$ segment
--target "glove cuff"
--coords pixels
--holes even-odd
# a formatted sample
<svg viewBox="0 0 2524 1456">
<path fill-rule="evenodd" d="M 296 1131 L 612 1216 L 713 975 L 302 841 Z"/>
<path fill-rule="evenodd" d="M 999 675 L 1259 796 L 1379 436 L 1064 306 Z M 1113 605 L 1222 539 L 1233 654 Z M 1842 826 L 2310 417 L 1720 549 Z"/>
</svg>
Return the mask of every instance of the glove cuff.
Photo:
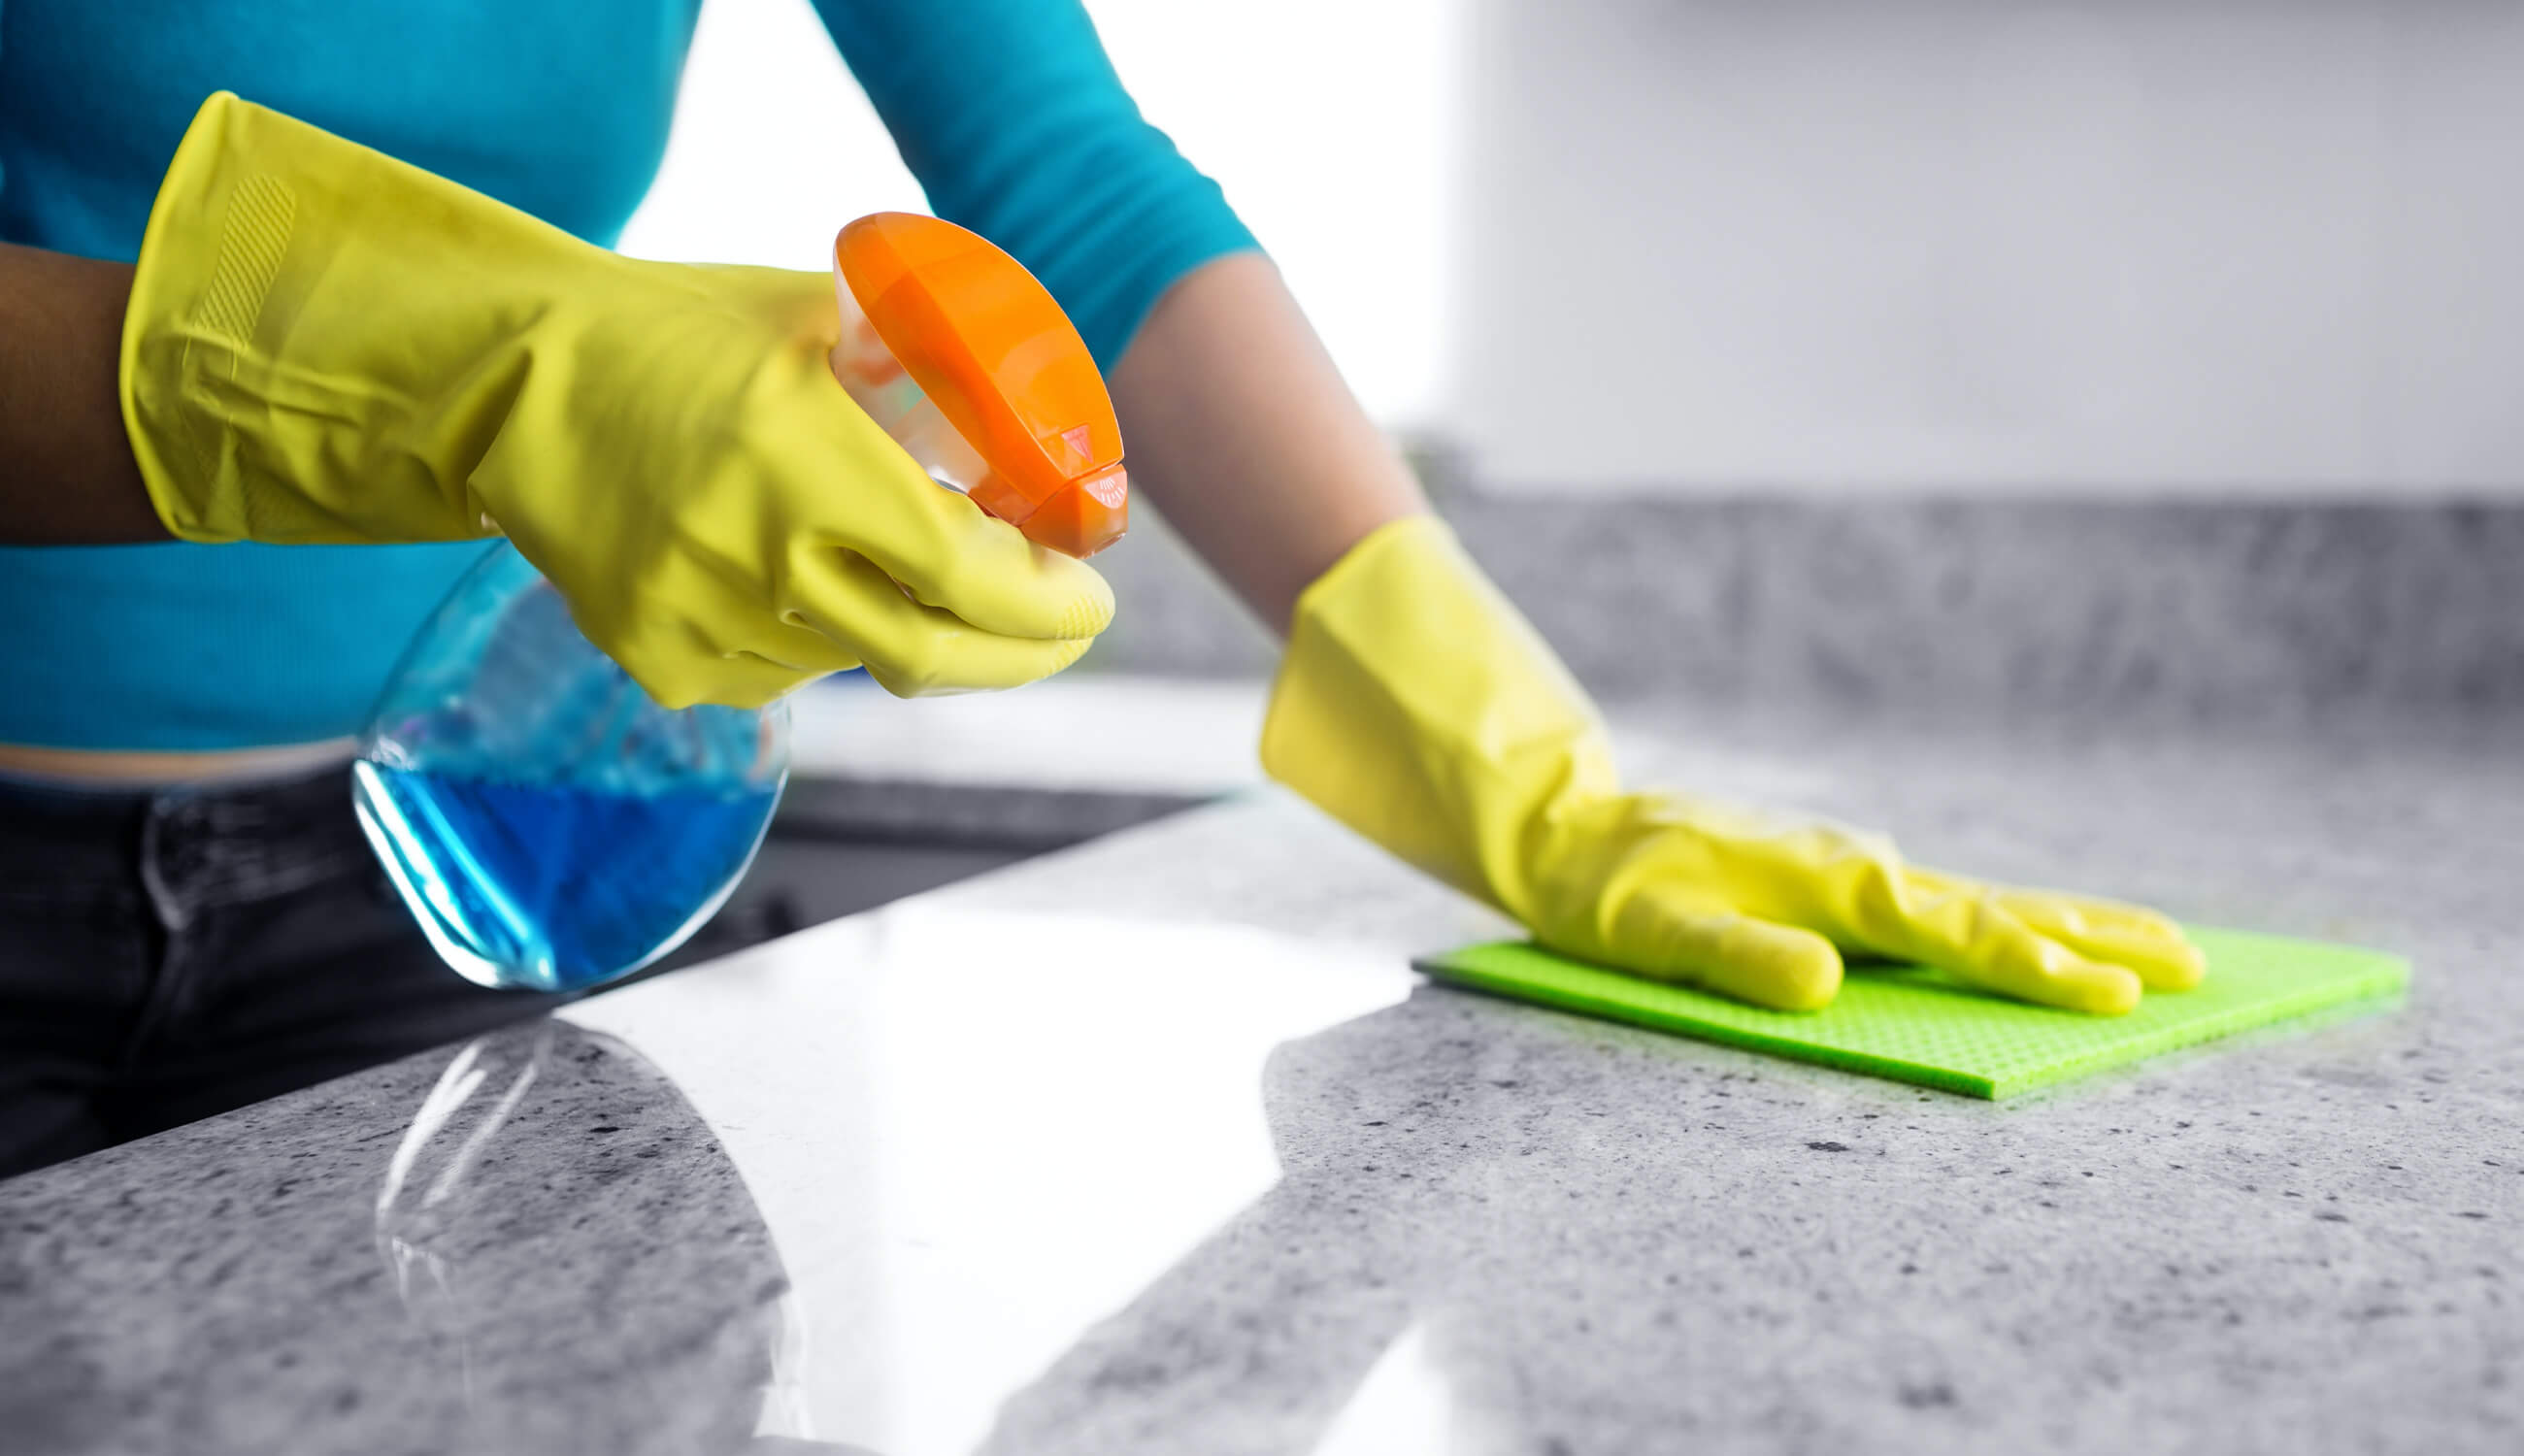
<svg viewBox="0 0 2524 1456">
<path fill-rule="evenodd" d="M 1362 540 L 1300 596 L 1264 728 L 1261 754 L 1266 771 L 1339 820 L 1417 867 L 1524 919 L 1533 910 L 1529 869 L 1559 808 L 1617 791 L 1607 741 L 1590 703 L 1551 650 L 1472 561 L 1449 529 L 1433 516 L 1392 521 Z"/>
<path fill-rule="evenodd" d="M 195 542 L 342 543 L 468 539 L 491 534 L 464 484 L 470 461 L 444 393 L 449 380 L 480 380 L 482 397 L 498 395 L 500 370 L 483 358 L 486 338 L 451 339 L 449 319 L 496 311 L 502 285 L 562 246 L 606 256 L 528 217 L 452 182 L 222 91 L 206 99 L 179 144 L 152 207 L 121 336 L 119 385 L 126 431 L 153 504 L 171 534 Z M 420 279 L 449 274 L 450 254 L 494 257 L 502 267 L 462 269 L 467 308 L 413 303 Z"/>
</svg>

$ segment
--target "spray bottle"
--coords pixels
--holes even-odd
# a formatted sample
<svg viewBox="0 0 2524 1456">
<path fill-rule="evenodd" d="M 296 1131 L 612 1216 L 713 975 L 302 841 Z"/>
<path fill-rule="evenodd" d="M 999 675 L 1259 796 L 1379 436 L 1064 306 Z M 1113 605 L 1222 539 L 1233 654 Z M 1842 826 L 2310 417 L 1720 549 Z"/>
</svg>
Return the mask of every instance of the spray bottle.
<svg viewBox="0 0 2524 1456">
<path fill-rule="evenodd" d="M 723 903 L 758 849 L 788 776 L 789 706 L 662 708 L 578 632 L 558 593 L 505 542 L 461 578 L 398 664 L 361 739 L 353 795 L 360 821 L 400 894 L 449 965 L 477 984 L 551 992 L 582 990 L 627 975 L 679 946 Z M 931 217 L 878 213 L 844 227 L 834 247 L 841 328 L 832 367 L 852 400 L 936 479 L 1046 547 L 1084 558 L 1112 544 L 1127 528 L 1127 489 L 1118 425 L 1094 360 L 1048 293 L 1015 260 L 975 234 Z"/>
</svg>

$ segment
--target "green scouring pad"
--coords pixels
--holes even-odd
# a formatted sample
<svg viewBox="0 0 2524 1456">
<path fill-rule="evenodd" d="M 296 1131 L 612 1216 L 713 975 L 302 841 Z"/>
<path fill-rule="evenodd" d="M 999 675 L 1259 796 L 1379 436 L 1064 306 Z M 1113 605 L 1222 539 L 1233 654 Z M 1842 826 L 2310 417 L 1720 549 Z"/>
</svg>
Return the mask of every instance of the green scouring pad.
<svg viewBox="0 0 2524 1456">
<path fill-rule="evenodd" d="M 1420 961 L 1420 969 L 1440 981 L 1604 1018 L 1985 1098 L 2001 1098 L 2260 1026 L 2402 993 L 2410 971 L 2405 959 L 2372 950 L 2229 930 L 2186 928 L 2208 959 L 2208 974 L 2199 987 L 2184 993 L 2151 993 L 2125 1017 L 2099 1017 L 1994 997 L 1918 966 L 1853 966 L 1832 1005 L 1816 1012 L 1770 1011 L 1704 992 L 1644 980 L 1566 958 L 1528 943 L 1502 942 L 1468 946 Z"/>
</svg>

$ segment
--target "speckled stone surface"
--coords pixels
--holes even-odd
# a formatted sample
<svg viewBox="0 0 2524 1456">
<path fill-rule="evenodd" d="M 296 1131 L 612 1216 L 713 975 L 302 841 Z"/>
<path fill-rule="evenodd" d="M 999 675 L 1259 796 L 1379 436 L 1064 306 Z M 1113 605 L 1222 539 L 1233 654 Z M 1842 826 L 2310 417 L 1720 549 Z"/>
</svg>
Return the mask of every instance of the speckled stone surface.
<svg viewBox="0 0 2524 1456">
<path fill-rule="evenodd" d="M 2121 722 L 2243 722 L 2296 728 L 2349 705 L 2381 704 L 2424 718 L 2514 714 L 2524 699 L 2524 505 L 2141 501 L 1506 497 L 1457 491 L 1439 501 L 1466 543 L 1595 692 L 1613 700 L 1666 698 L 1960 719 L 2105 713 Z M 1261 675 L 1272 661 L 1268 642 L 1162 531 L 1153 526 L 1097 562 L 1115 582 L 1122 612 L 1086 663 L 1091 669 Z"/>
<path fill-rule="evenodd" d="M 1436 989 L 1279 1050 L 1261 1090 L 1287 1177 L 1005 1407 L 994 1452 L 1302 1451 L 1400 1334 L 1415 1329 L 1454 1406 L 1452 1450 L 1531 1453 L 1712 1451 L 2507 1451 L 2524 1439 L 2524 944 L 2516 922 L 2524 848 L 2524 771 L 2471 750 L 2121 739 L 2109 747 L 1989 742 L 1834 742 L 1812 733 L 1670 757 L 1911 828 L 1919 857 L 2143 896 L 2183 915 L 2359 941 L 2411 954 L 2419 979 L 2400 1014 L 2250 1038 L 1999 1107 Z M 1163 876 L 1164 841 L 1144 837 L 1140 861 L 1095 866 L 1116 883 Z M 1361 900 L 1353 924 L 1400 913 Z"/>
<path fill-rule="evenodd" d="M 810 1287 L 826 1328 L 928 1332 L 947 1364 L 828 1351 L 790 1379 L 867 1392 L 871 1420 L 987 1433 L 874 1449 L 1011 1453 L 1313 1453 L 1399 1378 L 1427 1417 L 1358 1450 L 1569 1456 L 1675 1452 L 2514 1451 L 2524 1432 L 2524 774 L 2502 730 L 2289 732 L 1892 729 L 1793 712 L 1774 722 L 1634 721 L 1632 772 L 1896 825 L 1919 860 L 2147 899 L 2188 919 L 2368 944 L 2414 960 L 2412 994 L 2397 1014 L 2255 1036 L 1997 1106 L 1423 986 L 1289 1035 L 1247 1070 L 1224 1057 L 1235 1015 L 1140 1023 L 1154 977 L 1201 988 L 1214 1007 L 1270 1006 L 1315 956 L 1388 963 L 1496 927 L 1276 794 L 1197 810 L 976 879 L 898 907 L 604 997 L 664 1029 L 710 1014 L 669 1086 L 642 1049 L 571 1031 L 444 1208 L 379 1195 L 451 1054 L 414 1059 L 0 1187 L 0 1445 L 14 1452 L 748 1450 L 780 1356 L 773 1322 Z M 969 966 L 962 924 L 1026 936 L 1179 926 L 1182 958 L 1114 973 L 1068 946 L 1065 1013 L 1107 1030 L 1089 1068 L 1041 1047 L 1043 1076 L 1104 1079 L 1139 1105 L 1210 1089 L 1266 1125 L 1278 1181 L 1186 1229 L 1168 1197 L 1238 1127 L 1194 1123 L 1153 1141 L 1138 1116 L 1046 1123 L 1009 1097 L 1004 1060 L 961 1060 L 987 999 L 916 1018 L 904 1008 L 949 975 L 1040 991 L 1036 962 Z M 850 1212 L 885 1187 L 850 1158 L 914 1139 L 937 1102 L 851 1092 L 894 1055 L 927 1070 L 901 1088 L 973 1089 L 959 1167 L 1098 1168 L 1091 1187 L 1047 1175 L 1015 1197 L 938 1197 L 917 1228 Z M 1126 1286 L 1079 1287 L 1053 1259 L 992 1260 L 1064 1210 L 1164 1254 Z M 1051 1352 L 975 1396 L 949 1381 L 957 1339 L 1063 1309 Z M 907 1276 L 946 1303 L 905 1312 L 878 1297 Z M 876 1406 L 970 1399 L 928 1426 Z M 756 1167 L 787 1180 L 778 1218 Z M 489 1072 L 465 1106 L 514 1083 Z"/>
<path fill-rule="evenodd" d="M 432 1052 L 0 1185 L 0 1451 L 36 1452 L 698 1452 L 739 1449 L 752 1437 L 770 1379 L 784 1272 L 737 1173 L 673 1084 L 611 1039 L 555 1021 L 493 1034 L 473 1048 Z M 398 1186 L 396 1152 L 409 1146 L 413 1160 Z"/>
</svg>

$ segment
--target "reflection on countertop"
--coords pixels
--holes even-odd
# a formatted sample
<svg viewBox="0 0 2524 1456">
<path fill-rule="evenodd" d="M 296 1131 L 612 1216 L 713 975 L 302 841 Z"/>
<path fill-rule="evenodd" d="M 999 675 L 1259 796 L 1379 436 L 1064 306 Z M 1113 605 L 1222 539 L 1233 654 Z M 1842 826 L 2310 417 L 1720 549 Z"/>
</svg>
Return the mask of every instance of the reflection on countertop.
<svg viewBox="0 0 2524 1456">
<path fill-rule="evenodd" d="M 8 1185 L 0 1220 L 0 1428 L 9 1451 L 583 1451 L 687 1453 L 744 1451 L 782 1389 L 776 1372 L 787 1284 L 769 1235 L 715 1136 L 659 1071 L 607 1036 L 557 1021 L 527 1024 L 89 1157 Z"/>
<path fill-rule="evenodd" d="M 1989 1105 L 1483 998 L 1418 982 L 1407 957 L 1499 927 L 1273 793 L 1175 816 L 569 1007 L 539 1051 L 528 1031 L 403 1063 L 0 1187 L 0 1426 L 36 1451 L 852 1449 L 927 1453 L 1630 1453 L 1677 1448 L 1998 1451 L 2489 1449 L 2524 1421 L 2524 936 L 2510 918 L 2524 781 L 2494 744 L 1970 736 L 1762 729 L 1662 748 L 1648 723 L 1641 772 L 1901 825 L 1920 859 L 2153 900 L 2188 918 L 2362 942 L 2410 955 L 2418 976 L 2400 1013 L 2188 1052 L 2019 1102 Z"/>
</svg>

